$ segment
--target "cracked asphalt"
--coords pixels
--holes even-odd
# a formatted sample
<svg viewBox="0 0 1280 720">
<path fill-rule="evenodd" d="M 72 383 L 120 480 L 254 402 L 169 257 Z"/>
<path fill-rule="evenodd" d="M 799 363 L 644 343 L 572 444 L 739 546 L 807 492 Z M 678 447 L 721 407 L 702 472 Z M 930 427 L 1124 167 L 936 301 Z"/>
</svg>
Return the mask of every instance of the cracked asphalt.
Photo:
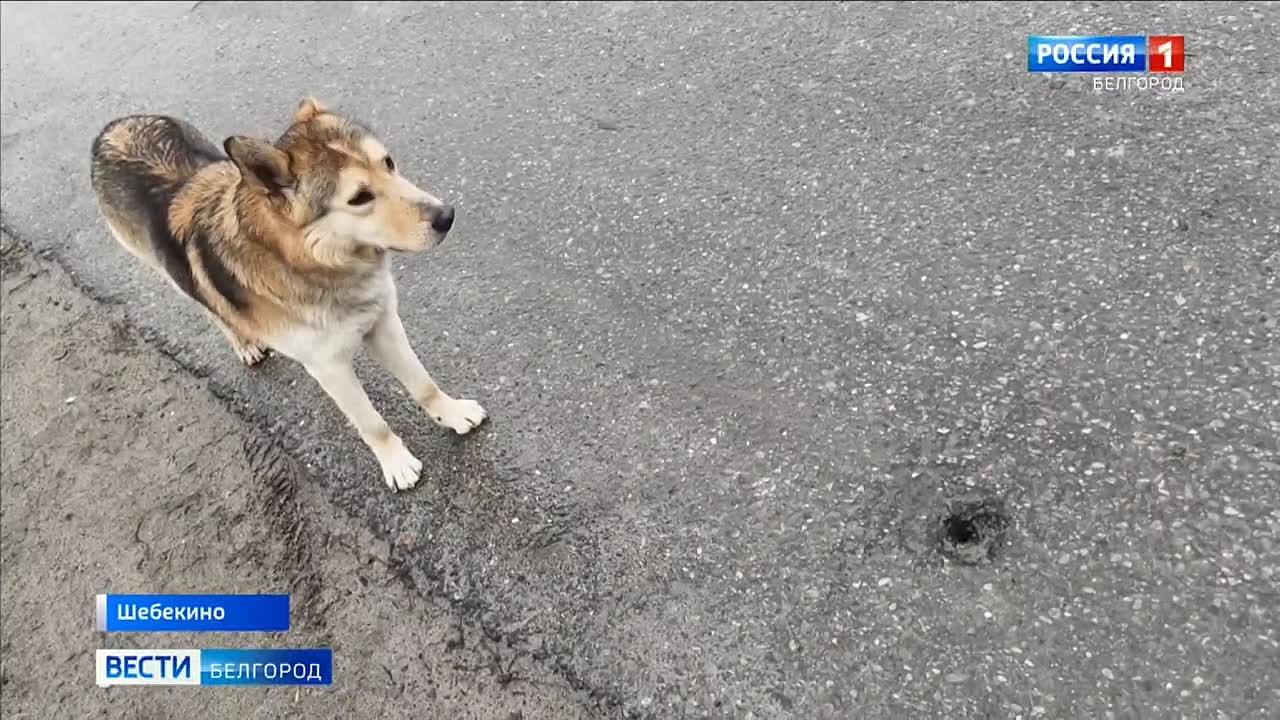
<svg viewBox="0 0 1280 720">
<path fill-rule="evenodd" d="M 1280 701 L 1280 354 L 1276 340 L 1280 311 L 1280 5 L 1272 3 L 585 4 L 3 4 L 1 202 L 5 230 L 55 255 L 94 299 L 115 305 L 233 409 L 300 459 L 336 505 L 380 538 L 409 538 L 418 551 L 407 572 L 517 660 L 532 661 L 592 699 L 601 717 L 849 718 L 854 717 L 1265 717 Z M 448 244 L 422 257 L 396 259 L 405 327 L 433 375 L 449 392 L 482 401 L 493 419 L 477 436 L 447 437 L 367 361 L 361 368 L 374 401 L 424 462 L 424 482 L 410 494 L 387 493 L 371 457 L 302 370 L 278 358 L 246 371 L 197 312 L 116 248 L 96 215 L 88 183 L 88 143 L 111 117 L 138 111 L 179 113 L 211 136 L 279 133 L 300 97 L 310 94 L 365 119 L 385 137 L 403 171 L 459 208 Z M 1186 92 L 1096 92 L 1089 78 L 1027 74 L 1027 34 L 1181 33 L 1187 36 Z M 981 503 L 998 505 L 1008 528 L 979 555 L 941 552 L 972 535 L 944 519 Z"/>
</svg>

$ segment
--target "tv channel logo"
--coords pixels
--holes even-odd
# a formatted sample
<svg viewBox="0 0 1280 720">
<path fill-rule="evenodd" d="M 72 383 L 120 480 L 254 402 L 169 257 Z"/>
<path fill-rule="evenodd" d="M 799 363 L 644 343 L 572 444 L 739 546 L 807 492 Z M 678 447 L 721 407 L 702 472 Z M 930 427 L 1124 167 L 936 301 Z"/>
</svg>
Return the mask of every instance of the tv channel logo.
<svg viewBox="0 0 1280 720">
<path fill-rule="evenodd" d="M 110 650 L 99 649 L 96 654 L 96 678 L 98 686 L 121 685 L 201 685 L 201 670 L 200 651 L 194 650 L 146 649 Z"/>
<path fill-rule="evenodd" d="M 1150 36 L 1148 48 L 1149 66 L 1149 73 L 1183 73 L 1185 68 L 1185 43 L 1184 36 L 1174 36 Z"/>
<path fill-rule="evenodd" d="M 1184 71 L 1184 36 L 1146 35 L 1102 36 L 1050 36 L 1030 35 L 1028 39 L 1028 70 L 1033 73 L 1180 73 Z"/>
<path fill-rule="evenodd" d="M 236 649 L 98 649 L 96 655 L 96 684 L 101 687 L 124 685 L 272 686 L 289 685 L 328 686 L 333 685 L 333 656 L 331 648 L 280 649 L 276 648 Z"/>
</svg>

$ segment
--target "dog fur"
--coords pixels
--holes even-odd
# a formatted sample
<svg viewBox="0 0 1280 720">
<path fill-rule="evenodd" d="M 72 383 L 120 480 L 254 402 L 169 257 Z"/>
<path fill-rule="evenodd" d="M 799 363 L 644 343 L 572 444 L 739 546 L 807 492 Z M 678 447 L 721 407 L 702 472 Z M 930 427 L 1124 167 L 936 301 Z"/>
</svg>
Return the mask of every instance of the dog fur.
<svg viewBox="0 0 1280 720">
<path fill-rule="evenodd" d="M 388 259 L 388 252 L 421 252 L 443 241 L 452 224 L 453 209 L 402 176 L 381 141 L 365 126 L 309 98 L 301 101 L 285 133 L 274 143 L 246 136 L 229 136 L 218 150 L 187 122 L 165 115 L 131 115 L 109 122 L 92 142 L 92 183 L 100 211 L 116 241 L 146 265 L 163 274 L 179 292 L 199 304 L 245 364 L 253 366 L 271 349 L 302 364 L 341 410 L 379 461 L 386 484 L 397 491 L 416 485 L 422 465 L 373 406 L 354 371 L 353 358 L 361 347 L 401 382 L 436 423 L 463 435 L 486 420 L 486 412 L 476 401 L 453 398 L 436 385 L 410 345 L 398 313 L 397 294 Z"/>
</svg>

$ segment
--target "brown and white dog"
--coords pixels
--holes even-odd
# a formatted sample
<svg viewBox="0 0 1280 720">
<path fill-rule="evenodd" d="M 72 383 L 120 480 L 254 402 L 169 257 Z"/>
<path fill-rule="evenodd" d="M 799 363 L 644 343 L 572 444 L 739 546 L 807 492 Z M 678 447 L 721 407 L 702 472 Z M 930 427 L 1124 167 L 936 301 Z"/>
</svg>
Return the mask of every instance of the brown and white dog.
<svg viewBox="0 0 1280 720">
<path fill-rule="evenodd" d="M 132 254 L 167 277 L 179 291 L 201 305 L 244 363 L 254 365 L 269 348 L 302 364 L 338 406 L 376 456 L 387 484 L 396 491 L 412 488 L 423 467 L 372 404 L 354 370 L 353 357 L 362 346 L 405 387 L 436 423 L 463 435 L 486 420 L 486 412 L 476 401 L 453 398 L 437 386 L 411 347 L 397 310 L 397 295 L 387 251 L 419 252 L 441 243 L 452 226 L 455 210 L 402 176 L 385 146 L 365 127 L 307 98 L 299 105 L 286 132 L 274 143 L 239 135 L 227 138 L 220 151 L 183 120 L 161 115 L 134 115 L 113 120 L 92 143 L 92 183 L 100 209 L 115 239 Z"/>
</svg>

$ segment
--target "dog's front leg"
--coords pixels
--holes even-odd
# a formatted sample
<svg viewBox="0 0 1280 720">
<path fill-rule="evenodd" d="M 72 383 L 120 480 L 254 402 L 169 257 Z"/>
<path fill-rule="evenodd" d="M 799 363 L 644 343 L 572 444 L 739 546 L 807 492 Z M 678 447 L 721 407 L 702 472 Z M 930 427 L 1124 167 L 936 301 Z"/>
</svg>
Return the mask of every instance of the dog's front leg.
<svg viewBox="0 0 1280 720">
<path fill-rule="evenodd" d="M 485 420 L 488 415 L 481 405 L 473 400 L 453 398 L 437 386 L 411 347 L 396 308 L 393 304 L 384 313 L 370 332 L 367 338 L 368 347 L 373 358 L 397 378 L 437 424 L 453 430 L 459 434 L 466 434 Z"/>
<path fill-rule="evenodd" d="M 335 359 L 304 364 L 307 370 L 330 396 L 356 429 L 363 440 L 374 453 L 378 460 L 387 485 L 395 490 L 405 490 L 413 487 L 418 481 L 422 464 L 405 446 L 401 439 L 391 429 L 369 399 L 350 362 Z"/>
</svg>

